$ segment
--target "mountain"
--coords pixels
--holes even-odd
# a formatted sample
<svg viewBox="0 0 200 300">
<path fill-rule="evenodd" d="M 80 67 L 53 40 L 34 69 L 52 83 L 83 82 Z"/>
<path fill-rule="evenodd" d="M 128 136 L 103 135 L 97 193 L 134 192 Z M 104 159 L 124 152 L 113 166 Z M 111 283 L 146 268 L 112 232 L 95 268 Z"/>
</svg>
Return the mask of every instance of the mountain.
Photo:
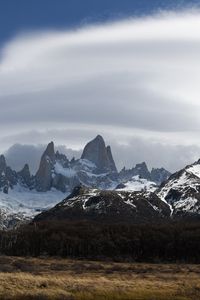
<svg viewBox="0 0 200 300">
<path fill-rule="evenodd" d="M 56 161 L 54 147 L 54 143 L 52 142 L 50 142 L 47 147 L 41 158 L 40 165 L 35 177 L 36 185 L 36 189 L 39 191 L 46 191 L 51 189 L 52 185 L 52 173 Z"/>
<path fill-rule="evenodd" d="M 147 167 L 146 163 L 137 164 L 134 168 L 128 170 L 124 168 L 118 173 L 112 154 L 111 147 L 106 145 L 102 136 L 99 135 L 87 144 L 84 149 L 81 158 L 69 160 L 64 154 L 55 151 L 53 142 L 49 143 L 41 158 L 38 170 L 35 175 L 31 175 L 28 164 L 25 164 L 21 171 L 17 172 L 8 167 L 4 156 L 0 155 L 0 227 L 9 227 L 33 217 L 44 210 L 51 208 L 72 192 L 75 187 L 81 185 L 94 189 L 109 190 L 115 190 L 116 188 L 121 191 L 154 191 L 161 180 L 165 180 L 170 173 L 163 169 L 154 169 L 150 172 Z"/>
<path fill-rule="evenodd" d="M 104 140 L 99 134 L 95 139 L 89 142 L 85 147 L 82 154 L 81 159 L 89 160 L 90 161 L 95 164 L 96 168 L 96 172 L 100 174 L 103 173 L 108 173 L 117 172 L 117 167 L 116 169 L 115 163 L 113 159 L 111 150 L 110 146 L 106 146 Z"/>
<path fill-rule="evenodd" d="M 6 194 L 8 193 L 10 189 L 13 189 L 16 185 L 20 185 L 28 189 L 30 189 L 33 183 L 33 178 L 30 173 L 29 168 L 30 167 L 26 164 L 21 171 L 17 172 L 13 170 L 8 166 L 7 166 L 5 158 L 2 154 L 0 157 L 0 191 L 2 191 Z"/>
<path fill-rule="evenodd" d="M 18 177 L 18 181 L 19 181 L 21 185 L 27 187 L 31 189 L 32 188 L 34 183 L 34 180 L 33 175 L 32 177 L 29 169 L 29 165 L 27 164 L 25 164 L 22 170 L 17 173 Z"/>
<path fill-rule="evenodd" d="M 111 147 L 105 145 L 104 139 L 99 135 L 87 144 L 84 149 L 81 158 L 76 160 L 74 159 L 69 161 L 66 156 L 57 152 L 55 153 L 53 141 L 50 143 L 42 156 L 38 172 L 36 173 L 35 180 L 35 189 L 40 192 L 45 192 L 54 188 L 65 193 L 70 193 L 74 187 L 80 184 L 90 187 L 104 189 L 114 189 L 118 184 L 122 183 L 138 181 L 135 176 L 138 176 L 142 179 L 160 184 L 162 181 L 167 179 L 170 173 L 163 169 L 153 169 L 150 173 L 145 162 L 138 164 L 135 167 L 129 170 L 125 169 L 125 168 L 118 173 L 112 154 Z M 152 180 L 153 177 L 156 181 Z"/>
<path fill-rule="evenodd" d="M 129 180 L 123 183 L 118 184 L 116 188 L 114 189 L 121 191 L 149 191 L 153 192 L 158 188 L 155 182 L 150 181 L 146 179 L 142 178 L 138 175 L 136 176 L 134 176 Z"/>
<path fill-rule="evenodd" d="M 150 175 L 151 181 L 155 182 L 160 185 L 161 184 L 166 181 L 170 177 L 171 173 L 165 169 L 163 168 L 152 168 Z"/>
<path fill-rule="evenodd" d="M 132 177 L 139 175 L 139 177 L 147 180 L 150 181 L 154 182 L 158 185 L 167 180 L 171 174 L 171 173 L 166 170 L 163 168 L 153 168 L 150 172 L 145 162 L 143 162 L 139 164 L 135 164 L 137 165 L 131 169 L 127 169 L 124 167 L 119 173 L 120 180 L 124 181 L 124 180 L 128 181 L 132 179 Z"/>
<path fill-rule="evenodd" d="M 200 214 L 200 159 L 198 161 L 192 164 L 187 166 L 181 170 L 170 176 L 166 182 L 162 184 L 157 193 L 158 197 L 170 204 L 174 215 L 184 215 L 185 213 L 190 214 Z"/>
<path fill-rule="evenodd" d="M 80 184 L 90 187 L 104 189 L 114 189 L 118 184 L 137 181 L 136 176 L 139 176 L 140 179 L 145 179 L 148 181 L 154 182 L 158 185 L 169 177 L 170 173 L 163 169 L 153 169 L 149 171 L 145 162 L 138 164 L 131 169 L 122 169 L 119 173 L 117 170 L 110 146 L 106 146 L 103 136 L 97 135 L 95 139 L 91 140 L 85 147 L 80 159 L 72 159 L 71 161 L 63 154 L 55 151 L 54 145 L 53 141 L 49 143 L 41 158 L 38 170 L 34 176 L 30 174 L 29 167 L 27 163 L 19 173 L 7 166 L 5 158 L 2 154 L 0 157 L 0 190 L 7 194 L 17 186 L 21 186 L 31 191 L 35 190 L 39 192 L 46 192 L 55 189 L 64 193 L 70 193 L 74 187 Z"/>
<path fill-rule="evenodd" d="M 52 220 L 92 220 L 110 222 L 127 222 L 129 223 L 136 222 L 168 220 L 200 220 L 200 159 L 198 161 L 173 174 L 157 188 L 156 183 L 140 177 L 141 175 L 145 176 L 149 176 L 148 170 L 145 163 L 140 164 L 130 170 L 121 170 L 120 175 L 124 172 L 124 178 L 128 178 L 133 175 L 135 171 L 140 172 L 140 175 L 134 176 L 128 181 L 118 184 L 115 190 L 109 191 L 104 191 L 97 189 L 91 189 L 83 187 L 78 187 L 74 189 L 73 193 L 60 203 L 48 211 L 36 216 L 35 221 Z M 160 174 L 154 168 L 151 173 L 160 178 Z M 166 174 L 166 170 L 162 170 L 161 175 Z"/>
<path fill-rule="evenodd" d="M 87 186 L 105 188 L 115 187 L 118 182 L 117 171 L 112 155 L 110 146 L 106 146 L 102 137 L 99 134 L 95 139 L 89 142 L 84 149 L 81 158 L 77 160 L 73 159 L 69 161 L 66 156 L 57 152 L 55 153 L 53 142 L 49 143 L 41 158 L 40 165 L 35 177 L 35 187 L 37 191 L 46 192 L 54 188 L 63 192 L 71 192 L 73 188 L 81 183 Z"/>
<path fill-rule="evenodd" d="M 73 191 L 67 198 L 53 208 L 36 216 L 34 222 L 58 220 L 89 220 L 102 221 L 111 223 L 116 222 L 128 222 L 132 223 L 146 221 L 156 221 L 169 218 L 171 212 L 168 204 L 159 199 L 155 193 L 147 192 L 136 192 L 114 191 L 105 191 L 78 186 Z"/>
<path fill-rule="evenodd" d="M 115 190 L 106 190 L 93 189 L 81 186 L 75 188 L 69 196 L 53 208 L 40 214 L 35 217 L 34 221 L 69 220 L 77 221 L 78 220 L 91 220 L 109 222 L 118 222 L 135 223 L 166 220 L 179 220 L 180 218 L 186 220 L 195 220 L 200 219 L 200 160 L 192 164 L 187 166 L 183 169 L 171 175 L 167 181 L 163 182 L 158 189 L 155 183 L 151 182 L 146 179 L 141 179 L 139 175 L 131 178 L 133 179 L 125 183 L 120 183 Z M 136 166 L 139 170 L 143 169 Z M 146 172 L 146 167 L 143 165 Z"/>
</svg>

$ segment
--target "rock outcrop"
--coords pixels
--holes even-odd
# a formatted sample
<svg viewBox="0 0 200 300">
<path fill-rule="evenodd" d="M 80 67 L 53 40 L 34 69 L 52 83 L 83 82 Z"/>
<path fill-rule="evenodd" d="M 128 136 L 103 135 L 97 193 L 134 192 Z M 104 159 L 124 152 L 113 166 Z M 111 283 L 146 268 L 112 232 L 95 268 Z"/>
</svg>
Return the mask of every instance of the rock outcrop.
<svg viewBox="0 0 200 300">
<path fill-rule="evenodd" d="M 32 188 L 34 179 L 33 176 L 32 177 L 29 169 L 29 165 L 27 164 L 25 164 L 22 170 L 17 173 L 21 184 L 26 187 L 27 187 L 31 189 Z"/>
<path fill-rule="evenodd" d="M 18 179 L 17 172 L 12 170 L 11 168 L 7 166 L 5 158 L 2 154 L 0 157 L 0 191 L 2 191 L 7 194 L 10 187 L 11 188 L 18 183 Z"/>
<path fill-rule="evenodd" d="M 134 223 L 148 221 L 156 221 L 169 218 L 170 216 L 170 210 L 169 206 L 158 198 L 156 194 L 153 193 L 137 192 L 104 191 L 96 189 L 92 189 L 80 186 L 73 190 L 72 194 L 53 208 L 35 217 L 34 222 L 42 221 L 63 220 L 91 220 L 107 222 L 111 223 L 116 222 Z"/>
<path fill-rule="evenodd" d="M 132 182 L 134 183 L 135 179 L 132 177 L 139 176 L 139 178 L 135 181 L 140 182 L 140 178 L 156 182 L 158 184 L 167 179 L 170 173 L 163 169 L 153 169 L 150 173 L 145 162 L 138 164 L 132 169 L 124 169 L 118 172 L 112 154 L 111 147 L 105 145 L 105 140 L 99 135 L 87 144 L 84 149 L 80 159 L 73 159 L 70 161 L 64 154 L 57 152 L 55 153 L 53 141 L 49 143 L 41 158 L 39 168 L 35 176 L 30 174 L 29 166 L 26 163 L 21 171 L 17 172 L 11 169 L 6 163 L 5 157 L 1 154 L 0 159 L 0 190 L 6 193 L 16 185 L 24 187 L 30 190 L 35 190 L 39 192 L 47 192 L 53 188 L 63 192 L 71 192 L 74 187 L 80 184 L 82 184 L 89 187 L 103 189 L 115 189 L 116 186 L 121 183 Z"/>
<path fill-rule="evenodd" d="M 119 173 L 120 181 L 122 181 L 123 182 L 132 180 L 133 177 L 138 176 L 149 181 L 155 182 L 159 186 L 162 182 L 167 180 L 171 174 L 171 173 L 166 170 L 163 168 L 156 168 L 158 169 L 153 168 L 150 173 L 145 162 L 141 162 L 143 163 L 136 164 L 136 166 L 131 169 L 127 169 L 124 167 Z"/>
<path fill-rule="evenodd" d="M 171 174 L 170 172 L 163 168 L 152 168 L 151 172 L 150 176 L 151 174 L 151 180 L 157 183 L 158 184 L 160 184 L 166 181 L 167 181 Z"/>
<path fill-rule="evenodd" d="M 116 168 L 112 155 L 110 146 L 106 147 L 104 140 L 99 134 L 95 139 L 89 142 L 85 147 L 82 154 L 81 159 L 85 159 L 95 164 L 96 168 L 96 173 L 103 173 L 116 172 Z"/>
<path fill-rule="evenodd" d="M 187 166 L 181 170 L 171 175 L 167 181 L 162 184 L 157 193 L 158 197 L 170 204 L 174 215 L 192 214 L 190 215 L 200 214 L 200 160 L 192 164 Z"/>
<path fill-rule="evenodd" d="M 36 189 L 38 191 L 44 192 L 50 190 L 52 186 L 52 172 L 54 168 L 55 160 L 54 142 L 50 142 L 47 147 L 41 158 L 40 165 L 35 177 Z"/>
</svg>

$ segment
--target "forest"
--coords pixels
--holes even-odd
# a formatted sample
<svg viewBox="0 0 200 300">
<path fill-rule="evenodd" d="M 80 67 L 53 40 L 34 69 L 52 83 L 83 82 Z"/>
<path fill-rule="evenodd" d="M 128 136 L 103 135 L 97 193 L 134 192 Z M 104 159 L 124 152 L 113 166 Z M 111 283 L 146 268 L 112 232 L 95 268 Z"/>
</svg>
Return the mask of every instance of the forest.
<svg viewBox="0 0 200 300">
<path fill-rule="evenodd" d="M 41 222 L 24 225 L 15 230 L 3 231 L 0 232 L 0 251 L 1 255 L 18 256 L 31 256 L 35 257 L 44 256 L 56 256 L 68 258 L 99 260 L 107 260 L 123 262 L 150 262 L 154 263 L 165 262 L 200 263 L 200 222 L 171 222 L 152 224 L 105 224 L 94 222 L 79 222 L 53 221 L 51 222 Z"/>
</svg>

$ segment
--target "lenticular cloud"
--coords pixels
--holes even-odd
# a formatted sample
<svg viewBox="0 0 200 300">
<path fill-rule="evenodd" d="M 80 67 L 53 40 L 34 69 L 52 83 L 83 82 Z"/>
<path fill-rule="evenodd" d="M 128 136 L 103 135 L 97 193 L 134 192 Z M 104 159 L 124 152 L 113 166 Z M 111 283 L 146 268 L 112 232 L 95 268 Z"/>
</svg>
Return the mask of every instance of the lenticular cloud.
<svg viewBox="0 0 200 300">
<path fill-rule="evenodd" d="M 171 143 L 177 142 L 176 133 L 182 132 L 183 139 L 181 143 L 189 142 L 193 143 L 197 141 L 196 131 L 200 130 L 199 115 L 199 100 L 200 88 L 199 84 L 200 72 L 200 12 L 195 10 L 178 13 L 166 13 L 146 18 L 130 19 L 108 24 L 90 26 L 71 31 L 51 31 L 20 34 L 1 48 L 0 75 L 0 110 L 1 136 L 9 135 L 8 125 L 18 131 L 28 131 L 33 129 L 49 129 L 49 122 L 54 129 L 63 129 L 66 125 L 87 130 L 92 128 L 96 135 L 101 125 L 101 130 L 104 134 L 114 128 L 118 128 L 122 133 L 126 127 L 127 140 L 136 133 L 149 137 L 153 136 Z"/>
</svg>

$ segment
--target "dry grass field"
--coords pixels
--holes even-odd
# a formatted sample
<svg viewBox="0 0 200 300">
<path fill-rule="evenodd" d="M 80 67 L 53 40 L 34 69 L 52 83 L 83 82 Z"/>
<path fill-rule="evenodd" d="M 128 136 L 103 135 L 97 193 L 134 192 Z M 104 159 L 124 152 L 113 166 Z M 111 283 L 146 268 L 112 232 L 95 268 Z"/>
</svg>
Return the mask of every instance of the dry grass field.
<svg viewBox="0 0 200 300">
<path fill-rule="evenodd" d="M 50 259 L 20 258 L 0 256 L 0 300 L 16 299 L 21 300 L 45 300 L 49 299 L 54 300 L 127 300 L 135 299 L 142 300 L 187 300 L 192 299 L 196 300 L 200 299 L 200 266 L 197 265 L 143 264 L 98 262 L 57 259 Z"/>
</svg>

